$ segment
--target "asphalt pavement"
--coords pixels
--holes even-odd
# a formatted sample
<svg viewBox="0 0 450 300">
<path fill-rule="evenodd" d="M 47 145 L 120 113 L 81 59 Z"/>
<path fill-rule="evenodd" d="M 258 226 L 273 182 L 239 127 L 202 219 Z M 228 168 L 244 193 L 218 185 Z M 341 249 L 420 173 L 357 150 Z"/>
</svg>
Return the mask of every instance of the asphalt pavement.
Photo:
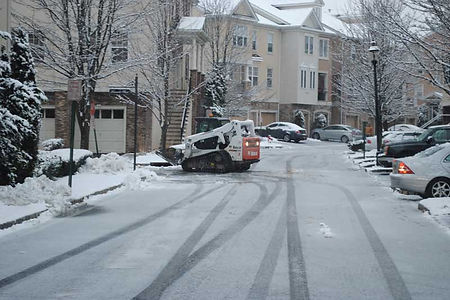
<svg viewBox="0 0 450 300">
<path fill-rule="evenodd" d="M 201 174 L 172 170 L 161 171 L 159 180 L 143 191 L 124 191 L 110 195 L 70 217 L 56 218 L 46 223 L 8 235 L 0 239 L 0 299 L 381 299 L 447 299 L 450 292 L 450 235 L 417 210 L 417 203 L 397 198 L 385 184 L 362 170 L 356 170 L 343 153 L 346 149 L 345 144 L 328 142 L 306 142 L 298 144 L 290 143 L 288 149 L 271 149 L 262 151 L 262 161 L 246 172 L 225 174 Z"/>
</svg>

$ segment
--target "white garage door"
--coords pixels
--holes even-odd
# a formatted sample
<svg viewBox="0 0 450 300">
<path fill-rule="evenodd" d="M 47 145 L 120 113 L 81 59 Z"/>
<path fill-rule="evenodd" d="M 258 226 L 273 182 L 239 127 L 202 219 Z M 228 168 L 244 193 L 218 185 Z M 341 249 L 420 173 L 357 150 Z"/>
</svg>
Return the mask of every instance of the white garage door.
<svg viewBox="0 0 450 300">
<path fill-rule="evenodd" d="M 41 124 L 39 140 L 41 142 L 50 139 L 55 138 L 55 108 L 50 106 L 46 106 L 41 109 Z"/>
<path fill-rule="evenodd" d="M 99 153 L 105 153 L 112 152 L 123 153 L 125 152 L 126 112 L 124 107 L 101 106 L 103 107 L 96 109 L 95 118 L 95 124 Z M 91 125 L 91 129 L 89 139 L 89 150 L 95 153 L 96 152 L 96 148 L 94 136 L 94 131 Z M 76 123 L 75 140 L 75 148 L 79 148 L 80 142 L 80 133 L 78 125 Z"/>
</svg>

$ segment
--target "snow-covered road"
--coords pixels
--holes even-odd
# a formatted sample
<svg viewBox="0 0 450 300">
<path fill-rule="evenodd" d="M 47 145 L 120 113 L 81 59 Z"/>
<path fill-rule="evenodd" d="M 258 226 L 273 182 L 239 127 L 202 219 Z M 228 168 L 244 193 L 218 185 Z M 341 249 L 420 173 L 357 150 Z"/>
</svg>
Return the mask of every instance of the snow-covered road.
<svg viewBox="0 0 450 300">
<path fill-rule="evenodd" d="M 263 150 L 262 161 L 247 172 L 228 174 L 193 174 L 174 169 L 159 171 L 160 178 L 144 191 L 127 191 L 115 192 L 81 211 L 75 216 L 53 219 L 44 224 L 10 234 L 0 239 L 0 299 L 294 299 L 447 299 L 450 292 L 450 235 L 417 210 L 417 203 L 396 198 L 383 180 L 377 180 L 352 165 L 343 154 L 346 149 L 342 143 L 308 142 L 301 144 L 290 144 L 289 148 Z"/>
</svg>

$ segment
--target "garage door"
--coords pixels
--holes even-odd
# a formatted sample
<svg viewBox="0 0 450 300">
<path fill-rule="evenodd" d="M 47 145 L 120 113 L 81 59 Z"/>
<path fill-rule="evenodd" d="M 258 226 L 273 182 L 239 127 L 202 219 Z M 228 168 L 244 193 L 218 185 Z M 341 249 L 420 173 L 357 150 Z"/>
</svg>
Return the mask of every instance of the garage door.
<svg viewBox="0 0 450 300">
<path fill-rule="evenodd" d="M 274 112 L 261 112 L 261 125 L 264 126 L 274 122 L 276 122 L 276 113 Z"/>
<path fill-rule="evenodd" d="M 95 118 L 95 123 L 99 153 L 106 153 L 111 152 L 124 153 L 125 151 L 125 121 L 126 112 L 124 107 L 103 107 L 96 109 Z M 89 151 L 95 152 L 96 150 L 93 127 L 91 127 L 89 139 Z M 75 148 L 79 148 L 80 142 L 80 131 L 77 123 L 75 134 Z"/>
<path fill-rule="evenodd" d="M 53 107 L 43 107 L 41 110 L 41 124 L 39 140 L 41 142 L 50 139 L 55 138 L 55 108 Z"/>
</svg>

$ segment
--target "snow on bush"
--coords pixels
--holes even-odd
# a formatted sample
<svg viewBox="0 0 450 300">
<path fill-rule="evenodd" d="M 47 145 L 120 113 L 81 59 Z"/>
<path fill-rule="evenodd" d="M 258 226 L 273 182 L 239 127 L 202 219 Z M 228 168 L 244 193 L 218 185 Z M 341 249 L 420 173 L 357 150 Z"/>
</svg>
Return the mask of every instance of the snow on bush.
<svg viewBox="0 0 450 300">
<path fill-rule="evenodd" d="M 70 205 L 69 199 L 70 201 L 71 189 L 65 184 L 54 182 L 45 176 L 41 176 L 36 178 L 26 178 L 23 184 L 18 184 L 14 187 L 10 186 L 0 187 L 0 201 L 6 205 L 24 206 L 33 203 L 45 203 L 52 214 L 57 215 L 65 212 Z"/>
<path fill-rule="evenodd" d="M 46 151 L 39 151 L 38 158 L 38 164 L 34 172 L 34 176 L 46 175 L 51 178 L 56 177 L 61 177 L 69 175 L 69 169 L 70 149 L 56 149 L 58 150 Z M 74 173 L 84 164 L 87 159 L 94 154 L 90 151 L 82 149 L 74 149 L 73 157 L 74 165 Z"/>
<path fill-rule="evenodd" d="M 86 172 L 99 174 L 102 173 L 116 173 L 126 171 L 131 171 L 132 166 L 128 160 L 124 157 L 120 156 L 116 153 L 112 152 L 112 153 L 105 154 L 98 158 L 88 158 L 84 166 L 80 170 L 80 172 Z"/>
<path fill-rule="evenodd" d="M 52 139 L 49 139 L 42 142 L 41 143 L 42 148 L 46 151 L 50 151 L 58 149 L 61 149 L 64 145 L 64 140 L 61 138 L 56 138 Z"/>
</svg>

